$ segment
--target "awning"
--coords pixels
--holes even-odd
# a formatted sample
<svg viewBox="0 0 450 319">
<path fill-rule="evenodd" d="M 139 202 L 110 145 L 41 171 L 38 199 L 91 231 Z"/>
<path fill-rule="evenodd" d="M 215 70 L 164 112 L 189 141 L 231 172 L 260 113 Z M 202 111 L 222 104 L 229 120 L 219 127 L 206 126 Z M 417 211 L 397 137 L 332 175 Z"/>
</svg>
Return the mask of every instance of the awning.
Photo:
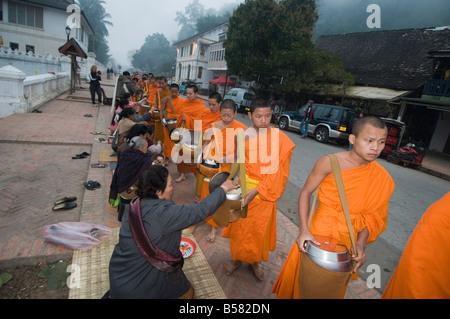
<svg viewBox="0 0 450 319">
<path fill-rule="evenodd" d="M 335 88 L 331 90 L 330 95 L 344 96 L 348 97 L 368 99 L 375 100 L 389 100 L 409 92 L 410 91 L 400 91 L 383 88 L 373 87 L 353 86 L 345 89 L 345 90 L 339 87 L 335 87 Z"/>
<path fill-rule="evenodd" d="M 58 49 L 58 51 L 62 54 L 75 56 L 87 59 L 87 54 L 85 53 L 81 47 L 74 38 L 71 38 L 71 39 Z"/>
<path fill-rule="evenodd" d="M 208 81 L 214 84 L 221 84 L 233 85 L 237 84 L 233 81 L 229 80 L 224 76 L 223 75 L 216 79 Z"/>
</svg>

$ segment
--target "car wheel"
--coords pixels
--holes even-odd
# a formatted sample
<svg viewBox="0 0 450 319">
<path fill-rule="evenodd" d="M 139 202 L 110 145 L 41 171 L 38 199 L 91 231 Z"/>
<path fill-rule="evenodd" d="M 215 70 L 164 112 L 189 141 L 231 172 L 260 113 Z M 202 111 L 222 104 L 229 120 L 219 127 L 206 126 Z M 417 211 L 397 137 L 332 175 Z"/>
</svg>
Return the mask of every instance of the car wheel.
<svg viewBox="0 0 450 319">
<path fill-rule="evenodd" d="M 327 128 L 323 127 L 319 127 L 315 132 L 315 138 L 318 142 L 325 143 L 328 141 L 329 137 L 329 133 Z"/>
<path fill-rule="evenodd" d="M 278 124 L 280 129 L 284 130 L 288 130 L 289 126 L 288 119 L 286 117 L 282 117 L 279 121 L 279 123 Z"/>
</svg>

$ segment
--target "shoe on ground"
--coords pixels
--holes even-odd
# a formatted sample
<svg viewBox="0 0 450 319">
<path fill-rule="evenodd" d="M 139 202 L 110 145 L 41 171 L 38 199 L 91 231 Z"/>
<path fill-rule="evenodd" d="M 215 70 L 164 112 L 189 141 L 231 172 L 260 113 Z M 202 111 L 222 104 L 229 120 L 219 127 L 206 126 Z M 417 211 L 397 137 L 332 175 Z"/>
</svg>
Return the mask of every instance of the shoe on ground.
<svg viewBox="0 0 450 319">
<path fill-rule="evenodd" d="M 53 209 L 54 211 L 61 210 L 67 210 L 72 209 L 78 206 L 76 205 L 78 204 L 71 202 L 65 202 L 54 206 Z"/>
<path fill-rule="evenodd" d="M 76 200 L 78 198 L 74 196 L 70 196 L 72 197 L 65 197 L 61 198 L 54 202 L 54 206 L 59 205 L 66 202 L 72 202 Z"/>
</svg>

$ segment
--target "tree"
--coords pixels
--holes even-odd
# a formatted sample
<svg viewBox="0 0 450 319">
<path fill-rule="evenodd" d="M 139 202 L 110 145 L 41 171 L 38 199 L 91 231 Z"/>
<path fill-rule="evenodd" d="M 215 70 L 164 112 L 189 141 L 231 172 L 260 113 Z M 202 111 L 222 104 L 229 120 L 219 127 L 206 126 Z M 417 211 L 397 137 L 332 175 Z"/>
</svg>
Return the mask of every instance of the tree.
<svg viewBox="0 0 450 319">
<path fill-rule="evenodd" d="M 106 2 L 103 0 L 77 0 L 78 4 L 85 15 L 94 33 L 94 34 L 89 41 L 89 45 L 88 50 L 94 52 L 96 55 L 96 59 L 103 64 L 107 64 L 111 56 L 109 54 L 109 47 L 106 38 L 109 34 L 107 27 L 114 25 L 107 19 L 111 19 L 111 15 L 107 13 L 103 6 Z"/>
<path fill-rule="evenodd" d="M 142 69 L 147 72 L 151 72 L 155 74 L 170 75 L 172 71 L 172 67 L 176 61 L 176 53 L 175 49 L 166 38 L 163 34 L 157 33 L 147 36 L 141 48 L 132 55 L 132 63 L 133 67 Z"/>
<path fill-rule="evenodd" d="M 179 40 L 185 39 L 190 37 L 194 35 L 197 31 L 196 24 L 198 19 L 204 15 L 204 7 L 199 2 L 199 0 L 193 0 L 193 2 L 188 4 L 185 8 L 185 12 L 177 11 L 175 20 L 181 27 L 178 37 Z"/>
<path fill-rule="evenodd" d="M 224 44 L 226 51 L 226 61 L 230 73 L 238 74 L 247 80 L 258 81 L 260 86 L 286 92 L 299 91 L 305 88 L 312 90 L 323 90 L 327 83 L 351 83 L 352 79 L 350 75 L 344 71 L 342 64 L 337 57 L 317 49 L 312 41 L 313 29 L 318 17 L 315 0 L 247 0 L 239 6 L 230 19 L 227 39 Z"/>
</svg>

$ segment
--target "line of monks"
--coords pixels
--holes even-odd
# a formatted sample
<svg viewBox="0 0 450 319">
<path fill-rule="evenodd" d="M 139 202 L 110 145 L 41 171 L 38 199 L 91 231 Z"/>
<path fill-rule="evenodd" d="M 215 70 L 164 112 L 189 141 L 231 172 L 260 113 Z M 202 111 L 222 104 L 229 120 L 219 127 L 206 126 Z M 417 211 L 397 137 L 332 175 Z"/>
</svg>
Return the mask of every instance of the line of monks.
<svg viewBox="0 0 450 319">
<path fill-rule="evenodd" d="M 228 224 L 221 234 L 229 238 L 232 261 L 224 265 L 224 271 L 228 276 L 243 263 L 251 263 L 255 276 L 261 281 L 266 277 L 260 263 L 268 260 L 269 252 L 276 249 L 276 201 L 281 197 L 289 177 L 290 161 L 295 145 L 286 134 L 269 125 L 272 117 L 272 108 L 266 100 L 258 99 L 253 102 L 249 116 L 253 123 L 253 127 L 248 127 L 235 120 L 236 106 L 232 100 L 222 101 L 220 94 L 214 93 L 208 98 L 209 109 L 198 97 L 198 88 L 193 85 L 187 88 L 186 99 L 179 96 L 178 84 L 167 85 L 167 80 L 157 83 L 155 79 L 141 84 L 148 97 L 147 101 L 159 114 L 160 118 L 155 123 L 154 140 L 163 140 L 165 159 L 173 158 L 175 144 L 170 138 L 170 130 L 166 124 L 169 119 L 176 119 L 178 128 L 183 127 L 189 130 L 199 130 L 195 121 L 202 121 L 201 132 L 211 130 L 222 133 L 213 135 L 209 143 L 218 143 L 222 145 L 209 153 L 220 161 L 220 171 L 230 172 L 235 158 L 236 145 L 228 145 L 224 141 L 235 140 L 228 134 L 235 134 L 240 129 L 245 130 L 245 176 L 240 176 L 241 181 L 245 178 L 248 193 L 243 205 L 248 207 L 247 217 Z M 300 233 L 287 258 L 272 291 L 279 298 L 288 299 L 299 298 L 298 277 L 301 254 L 304 250 L 304 243 L 309 240 L 317 243 L 315 236 L 327 236 L 345 244 L 351 252 L 356 264 L 355 272 L 352 279 L 357 279 L 357 271 L 366 261 L 365 251 L 367 244 L 373 242 L 386 229 L 389 200 L 395 187 L 393 180 L 384 168 L 374 160 L 382 153 L 387 136 L 387 130 L 384 122 L 375 117 L 364 117 L 356 122 L 348 141 L 354 146 L 351 151 L 336 153 L 341 169 L 357 247 L 352 247 L 329 157 L 325 155 L 318 159 L 299 195 Z M 447 251 L 438 257 L 431 257 L 423 251 L 433 252 L 424 246 L 420 251 L 409 248 L 409 243 L 400 264 L 383 296 L 387 298 L 450 298 L 450 276 L 441 274 L 443 267 L 450 264 L 450 242 L 447 238 L 441 251 Z M 182 161 L 177 163 L 177 169 L 180 174 L 175 181 L 179 183 L 186 179 L 185 174 L 194 173 L 197 179 L 196 200 L 200 201 L 208 195 L 208 182 L 201 173 L 197 171 L 197 166 Z M 434 214 L 445 221 L 442 230 L 450 230 L 449 213 L 448 213 L 450 192 L 440 202 L 435 204 L 434 211 L 447 207 L 446 213 Z M 319 203 L 309 230 L 307 221 L 311 196 L 317 188 Z M 207 239 L 213 242 L 218 225 L 211 217 L 206 220 L 212 227 Z M 270 154 L 269 157 L 276 157 L 276 168 L 271 167 L 272 163 L 259 155 L 251 159 L 256 144 L 257 154 Z M 432 275 L 425 276 L 420 267 L 432 263 L 434 267 Z M 445 232 L 439 230 L 417 236 L 436 236 Z M 421 243 L 420 239 L 415 238 L 415 243 Z M 220 140 L 215 140 L 215 136 L 220 136 Z M 427 294 L 419 293 L 422 289 Z"/>
</svg>

